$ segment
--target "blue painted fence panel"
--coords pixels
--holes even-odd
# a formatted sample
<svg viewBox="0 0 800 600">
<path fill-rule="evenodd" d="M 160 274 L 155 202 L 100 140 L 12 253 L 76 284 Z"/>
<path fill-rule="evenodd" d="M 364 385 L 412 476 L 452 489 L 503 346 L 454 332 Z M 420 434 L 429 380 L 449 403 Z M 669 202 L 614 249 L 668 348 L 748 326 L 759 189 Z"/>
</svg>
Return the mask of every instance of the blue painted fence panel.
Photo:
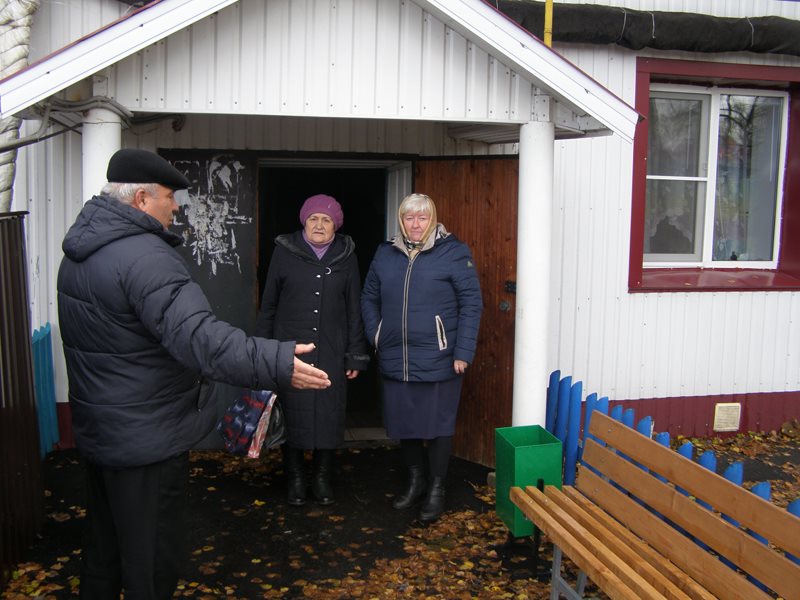
<svg viewBox="0 0 800 600">
<path fill-rule="evenodd" d="M 547 392 L 546 407 L 546 422 L 545 427 L 548 432 L 554 434 L 555 430 L 555 422 L 557 409 L 559 388 L 560 374 L 560 370 L 555 370 L 550 375 Z"/>
<path fill-rule="evenodd" d="M 574 485 L 576 476 L 576 471 L 578 455 L 578 446 L 580 434 L 580 418 L 582 398 L 582 382 L 579 381 L 574 384 L 570 391 L 569 408 L 567 423 L 566 446 L 564 450 L 564 470 L 563 481 L 565 485 Z"/>
<path fill-rule="evenodd" d="M 582 435 L 580 431 L 580 416 L 582 401 L 582 382 L 578 381 L 573 384 L 571 375 L 560 379 L 561 372 L 557 370 L 551 373 L 547 390 L 546 429 L 562 441 L 564 456 L 564 485 L 574 485 L 577 465 L 587 438 L 596 440 L 588 432 L 593 412 L 598 411 L 634 429 L 635 414 L 633 409 L 623 410 L 622 406 L 618 405 L 609 410 L 609 397 L 601 397 L 598 401 L 596 392 L 589 394 L 586 399 Z M 667 432 L 653 433 L 652 417 L 647 416 L 640 420 L 635 428 L 641 434 L 655 439 L 661 445 L 670 447 L 670 437 Z M 742 462 L 730 464 L 722 476 L 727 480 L 741 486 L 744 478 Z M 713 451 L 707 451 L 698 456 L 697 463 L 716 473 L 717 458 Z M 771 493 L 769 481 L 753 485 L 752 492 L 769 501 Z M 687 440 L 676 451 L 689 460 L 694 460 L 694 446 Z M 800 499 L 796 499 L 786 508 L 790 513 L 800 517 Z M 749 533 L 764 544 L 769 543 L 764 537 L 754 532 Z M 697 503 L 709 510 L 714 510 L 710 504 L 698 499 Z M 787 558 L 800 565 L 800 558 L 787 553 Z M 721 516 L 736 527 L 738 522 L 726 515 Z M 725 558 L 719 557 L 724 563 L 735 569 L 735 565 Z M 656 473 L 651 474 L 659 480 L 666 481 L 664 477 Z M 685 534 L 683 529 L 672 522 L 673 527 Z M 749 578 L 756 584 L 765 589 L 762 583 Z M 688 495 L 687 491 L 678 487 L 680 493 Z M 611 482 L 617 489 L 622 489 L 616 483 Z M 706 545 L 697 540 L 702 547 Z M 646 470 L 642 465 L 637 466 Z"/>
<path fill-rule="evenodd" d="M 59 440 L 58 424 L 55 399 L 51 327 L 48 322 L 46 325 L 35 330 L 32 336 L 34 383 L 39 432 L 40 452 L 43 458 Z"/>
<path fill-rule="evenodd" d="M 566 434 L 569 411 L 569 401 L 572 384 L 572 376 L 567 376 L 560 381 L 558 394 L 557 409 L 555 417 L 554 434 L 562 443 L 563 447 L 566 443 Z"/>
</svg>

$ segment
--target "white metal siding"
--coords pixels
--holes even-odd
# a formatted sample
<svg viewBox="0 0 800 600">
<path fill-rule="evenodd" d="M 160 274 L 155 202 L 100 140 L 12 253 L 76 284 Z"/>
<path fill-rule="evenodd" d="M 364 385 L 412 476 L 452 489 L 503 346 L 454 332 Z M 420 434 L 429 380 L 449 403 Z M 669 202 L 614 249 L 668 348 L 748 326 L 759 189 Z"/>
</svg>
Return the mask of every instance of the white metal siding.
<svg viewBox="0 0 800 600">
<path fill-rule="evenodd" d="M 66 401 L 66 372 L 63 364 L 57 315 L 56 294 L 56 280 L 58 268 L 62 257 L 61 242 L 67 229 L 73 222 L 83 203 L 81 196 L 81 142 L 79 134 L 68 133 L 41 143 L 32 145 L 19 150 L 11 211 L 28 211 L 25 221 L 25 230 L 27 251 L 31 326 L 35 329 L 48 322 L 52 324 L 56 382 L 55 388 L 57 401 Z M 22 127 L 21 135 L 32 134 L 38 127 L 38 123 L 31 123 Z"/>
<path fill-rule="evenodd" d="M 395 0 L 343 0 L 333 3 L 246 0 L 127 59 L 114 73 L 114 92 L 125 102 L 152 111 L 192 113 L 178 133 L 168 120 L 124 131 L 124 145 L 148 148 L 197 148 L 444 155 L 508 154 L 510 146 L 489 146 L 449 139 L 443 123 L 396 120 L 411 106 L 420 106 L 433 119 L 452 121 L 462 118 L 517 119 L 529 113 L 529 84 L 435 20 L 431 20 L 412 3 Z M 631 193 L 631 146 L 616 137 L 556 142 L 553 276 L 552 366 L 585 382 L 584 389 L 619 399 L 800 389 L 800 294 L 788 292 L 744 292 L 627 294 Z M 12 210 L 30 210 L 26 223 L 33 327 L 56 321 L 55 286 L 62 237 L 82 205 L 80 135 L 66 134 L 20 150 Z M 111 0 L 45 0 L 35 22 L 33 60 L 112 19 L 126 6 Z M 636 54 L 614 46 L 562 45 L 555 49 L 632 105 Z M 725 16 L 773 14 L 800 20 L 800 2 L 700 0 L 641 2 L 562 0 L 656 10 L 696 11 Z M 741 53 L 736 55 L 700 55 L 647 52 L 660 57 L 799 66 L 798 58 Z M 63 368 L 57 360 L 59 401 L 67 388 Z M 285 116 L 244 116 L 236 113 L 263 114 L 272 110 Z M 325 94 L 308 94 L 313 84 Z M 481 84 L 491 72 L 491 86 Z M 344 115 L 371 119 L 340 119 Z"/>
<path fill-rule="evenodd" d="M 800 292 L 743 292 L 627 293 L 631 197 L 632 147 L 616 137 L 556 142 L 555 168 L 554 265 L 554 316 L 551 328 L 551 366 L 584 382 L 584 391 L 625 399 L 800 390 Z M 636 53 L 612 46 L 574 45 L 556 47 L 564 56 L 630 104 L 634 103 Z M 800 58 L 743 53 L 735 55 L 696 55 L 680 52 L 647 52 L 660 58 L 693 59 L 799 67 Z M 753 2 L 713 2 L 714 7 L 724 8 L 723 16 L 753 15 Z M 758 2 L 759 7 L 782 8 L 782 15 L 800 19 L 800 2 Z M 683 2 L 646 3 L 651 10 L 682 10 L 690 8 Z M 626 2 L 625 7 L 640 9 L 644 3 Z M 575 166 L 580 164 L 581 176 L 575 177 Z M 623 4 L 618 2 L 593 2 L 597 4 Z"/>
<path fill-rule="evenodd" d="M 40 8 L 35 13 L 31 36 L 31 44 L 29 62 L 33 62 L 48 55 L 56 49 L 61 48 L 117 19 L 133 8 L 115 0 L 41 0 Z"/>
<path fill-rule="evenodd" d="M 109 71 L 109 93 L 130 109 L 143 111 L 238 114 L 399 119 L 421 116 L 429 120 L 525 122 L 531 113 L 531 84 L 496 58 L 484 52 L 409 0 L 373 0 L 330 2 L 315 0 L 243 0 L 121 61 Z"/>
</svg>

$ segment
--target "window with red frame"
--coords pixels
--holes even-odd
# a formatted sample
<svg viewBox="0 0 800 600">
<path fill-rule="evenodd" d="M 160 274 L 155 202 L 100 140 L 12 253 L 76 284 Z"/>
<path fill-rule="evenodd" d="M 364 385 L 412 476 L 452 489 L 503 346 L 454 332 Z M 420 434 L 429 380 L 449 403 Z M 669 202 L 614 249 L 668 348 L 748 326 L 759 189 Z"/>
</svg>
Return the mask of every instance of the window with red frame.
<svg viewBox="0 0 800 600">
<path fill-rule="evenodd" d="M 636 108 L 645 118 L 638 126 L 634 142 L 634 170 L 629 287 L 633 291 L 800 289 L 799 249 L 796 240 L 800 235 L 800 198 L 796 198 L 800 173 L 792 151 L 800 146 L 800 128 L 797 123 L 800 69 L 652 59 L 638 59 Z"/>
</svg>

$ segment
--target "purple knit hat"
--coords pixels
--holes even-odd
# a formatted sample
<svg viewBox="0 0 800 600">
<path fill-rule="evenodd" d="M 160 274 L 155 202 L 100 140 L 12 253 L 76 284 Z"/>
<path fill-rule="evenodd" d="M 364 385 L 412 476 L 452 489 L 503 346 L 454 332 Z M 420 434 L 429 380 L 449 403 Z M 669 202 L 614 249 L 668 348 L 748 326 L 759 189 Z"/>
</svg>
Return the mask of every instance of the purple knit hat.
<svg viewBox="0 0 800 600">
<path fill-rule="evenodd" d="M 306 199 L 300 211 L 299 215 L 301 224 L 304 226 L 309 216 L 316 213 L 320 213 L 328 215 L 333 220 L 336 231 L 342 226 L 344 218 L 341 206 L 332 196 L 321 194 L 317 194 Z"/>
</svg>

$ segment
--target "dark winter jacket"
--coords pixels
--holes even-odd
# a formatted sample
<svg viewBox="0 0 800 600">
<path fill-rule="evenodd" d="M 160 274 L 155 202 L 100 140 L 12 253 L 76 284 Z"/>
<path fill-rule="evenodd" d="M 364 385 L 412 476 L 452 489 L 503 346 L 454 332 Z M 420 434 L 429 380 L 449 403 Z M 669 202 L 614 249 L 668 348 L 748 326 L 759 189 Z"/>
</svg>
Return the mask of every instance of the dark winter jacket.
<svg viewBox="0 0 800 600">
<path fill-rule="evenodd" d="M 247 337 L 241 330 L 216 319 L 201 288 L 192 280 L 183 261 L 174 248 L 182 239 L 164 228 L 156 219 L 115 199 L 97 195 L 86 203 L 63 241 L 64 258 L 58 272 L 58 308 L 60 329 L 66 358 L 73 425 L 77 446 L 89 461 L 107 467 L 141 466 L 166 459 L 190 449 L 213 428 L 217 410 L 206 405 L 209 389 L 203 378 L 254 388 L 289 388 L 293 369 L 294 344 Z"/>
<path fill-rule="evenodd" d="M 481 293 L 475 267 L 468 247 L 439 224 L 426 247 L 412 258 L 400 237 L 379 246 L 368 272 L 362 293 L 362 314 L 366 335 L 378 351 L 380 369 L 383 377 L 397 381 L 428 382 L 443 381 L 455 377 L 454 360 L 473 361 L 482 309 Z"/>
<path fill-rule="evenodd" d="M 324 390 L 290 390 L 279 396 L 285 409 L 289 445 L 298 448 L 335 448 L 342 442 L 345 427 L 346 389 L 345 370 L 355 369 L 363 371 L 368 365 L 369 357 L 359 309 L 360 278 L 353 240 L 349 236 L 337 234 L 322 259 L 318 259 L 302 236 L 302 230 L 291 234 L 278 236 L 269 268 L 255 334 L 280 340 L 295 340 L 299 343 L 315 343 L 316 351 L 301 356 L 302 360 L 311 363 L 327 372 L 332 385 Z"/>
</svg>

